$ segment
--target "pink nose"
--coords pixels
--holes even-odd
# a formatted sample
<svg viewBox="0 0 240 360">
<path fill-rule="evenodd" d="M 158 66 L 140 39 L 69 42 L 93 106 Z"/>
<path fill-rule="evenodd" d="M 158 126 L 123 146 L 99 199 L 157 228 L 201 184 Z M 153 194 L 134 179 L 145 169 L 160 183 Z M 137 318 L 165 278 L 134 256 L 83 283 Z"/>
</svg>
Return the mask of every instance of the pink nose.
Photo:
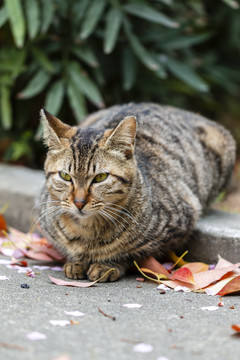
<svg viewBox="0 0 240 360">
<path fill-rule="evenodd" d="M 80 210 L 83 208 L 86 203 L 86 200 L 84 199 L 74 199 L 74 203 L 76 207 Z"/>
</svg>

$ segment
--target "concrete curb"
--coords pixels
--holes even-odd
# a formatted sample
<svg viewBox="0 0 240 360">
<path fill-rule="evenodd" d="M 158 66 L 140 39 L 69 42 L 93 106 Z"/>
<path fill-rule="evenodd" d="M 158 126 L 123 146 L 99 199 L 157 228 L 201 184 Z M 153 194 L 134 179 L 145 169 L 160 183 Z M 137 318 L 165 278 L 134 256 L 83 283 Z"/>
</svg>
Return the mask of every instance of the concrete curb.
<svg viewBox="0 0 240 360">
<path fill-rule="evenodd" d="M 240 260 L 240 214 L 233 214 L 212 210 L 199 221 L 196 229 L 188 244 L 183 248 L 189 250 L 189 259 L 196 261 L 203 261 L 209 263 L 216 262 L 218 254 L 230 261 L 235 262 Z M 0 164 L 0 208 L 8 202 L 9 206 L 5 214 L 6 219 L 9 225 L 26 232 L 30 229 L 30 216 L 31 210 L 40 191 L 44 180 L 44 175 L 43 171 L 8 165 Z"/>
</svg>

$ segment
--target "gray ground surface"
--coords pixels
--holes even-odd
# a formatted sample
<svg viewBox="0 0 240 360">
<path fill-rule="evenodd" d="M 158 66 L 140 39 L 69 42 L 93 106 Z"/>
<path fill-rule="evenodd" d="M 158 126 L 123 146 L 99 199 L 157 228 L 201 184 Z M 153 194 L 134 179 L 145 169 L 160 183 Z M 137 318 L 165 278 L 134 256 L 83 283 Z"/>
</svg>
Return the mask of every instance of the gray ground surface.
<svg viewBox="0 0 240 360">
<path fill-rule="evenodd" d="M 77 288 L 53 285 L 50 281 L 48 275 L 64 279 L 63 273 L 49 270 L 34 270 L 39 273 L 34 279 L 0 264 L 0 276 L 6 275 L 10 280 L 0 281 L 1 292 L 0 309 L 1 326 L 0 331 L 0 359 L 13 360 L 23 359 L 28 360 L 52 360 L 64 354 L 68 354 L 70 360 L 82 359 L 88 360 L 156 360 L 164 356 L 171 360 L 179 359 L 208 360 L 236 360 L 240 358 L 240 339 L 231 328 L 232 324 L 240 323 L 240 296 L 229 296 L 223 298 L 224 306 L 215 311 L 201 310 L 203 306 L 217 306 L 220 297 L 212 297 L 205 294 L 181 293 L 170 290 L 164 294 L 160 294 L 154 283 L 147 282 L 137 283 L 135 275 L 130 275 L 115 283 L 105 284 L 98 284 L 90 288 Z M 152 345 L 154 349 L 149 353 L 138 353 L 133 351 L 133 346 L 140 342 Z M 79 324 L 62 327 L 50 325 L 49 320 L 79 320 Z M 32 341 L 27 338 L 27 334 L 34 331 L 41 332 L 47 336 L 46 340 Z M 78 310 L 85 313 L 84 317 L 78 318 L 64 314 L 65 310 L 69 311 Z M 137 303 L 142 305 L 142 309 L 129 309 L 122 306 L 127 303 Z M 101 314 L 98 308 L 110 315 L 117 317 L 115 321 Z M 21 288 L 21 283 L 27 283 L 30 287 L 26 289 Z M 34 261 L 29 261 L 30 266 L 37 263 Z M 234 309 L 229 308 L 234 305 Z"/>
</svg>

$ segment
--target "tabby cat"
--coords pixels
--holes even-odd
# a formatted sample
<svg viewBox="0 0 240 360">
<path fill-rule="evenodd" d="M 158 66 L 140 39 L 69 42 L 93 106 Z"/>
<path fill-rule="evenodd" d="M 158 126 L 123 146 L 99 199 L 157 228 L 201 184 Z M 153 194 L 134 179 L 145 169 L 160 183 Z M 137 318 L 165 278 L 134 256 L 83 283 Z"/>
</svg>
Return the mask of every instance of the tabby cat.
<svg viewBox="0 0 240 360">
<path fill-rule="evenodd" d="M 79 279 L 87 277 L 91 280 L 96 280 L 112 268 L 101 281 L 114 281 L 121 277 L 132 264 L 134 260 L 139 261 L 151 255 L 157 258 L 161 257 L 169 251 L 183 244 L 191 233 L 202 211 L 228 183 L 235 160 L 235 143 L 228 131 L 221 126 L 199 115 L 171 107 L 148 103 L 130 104 L 112 107 L 89 116 L 80 127 L 72 127 L 63 123 L 45 110 L 41 110 L 41 119 L 44 130 L 44 140 L 49 148 L 45 164 L 46 181 L 41 195 L 39 221 L 42 231 L 53 244 L 68 259 L 63 269 L 68 278 Z"/>
</svg>

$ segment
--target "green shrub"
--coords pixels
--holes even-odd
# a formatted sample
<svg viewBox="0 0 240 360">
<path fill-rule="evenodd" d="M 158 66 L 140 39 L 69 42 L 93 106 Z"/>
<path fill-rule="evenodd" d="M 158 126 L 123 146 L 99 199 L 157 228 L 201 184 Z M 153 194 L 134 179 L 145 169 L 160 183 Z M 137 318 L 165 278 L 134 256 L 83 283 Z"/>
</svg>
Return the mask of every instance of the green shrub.
<svg viewBox="0 0 240 360">
<path fill-rule="evenodd" d="M 42 107 L 71 123 L 80 122 L 88 112 L 117 103 L 129 101 L 154 101 L 179 106 L 200 112 L 233 125 L 236 137 L 240 136 L 237 132 L 236 118 L 240 110 L 239 98 L 240 82 L 239 62 L 240 44 L 240 12 L 238 2 L 232 0 L 214 1 L 194 0 L 184 1 L 162 0 L 3 0 L 0 4 L 0 140 L 6 140 L 0 150 L 4 159 L 16 161 L 20 159 L 27 164 L 39 167 L 41 153 L 39 143 L 38 113 Z"/>
</svg>

